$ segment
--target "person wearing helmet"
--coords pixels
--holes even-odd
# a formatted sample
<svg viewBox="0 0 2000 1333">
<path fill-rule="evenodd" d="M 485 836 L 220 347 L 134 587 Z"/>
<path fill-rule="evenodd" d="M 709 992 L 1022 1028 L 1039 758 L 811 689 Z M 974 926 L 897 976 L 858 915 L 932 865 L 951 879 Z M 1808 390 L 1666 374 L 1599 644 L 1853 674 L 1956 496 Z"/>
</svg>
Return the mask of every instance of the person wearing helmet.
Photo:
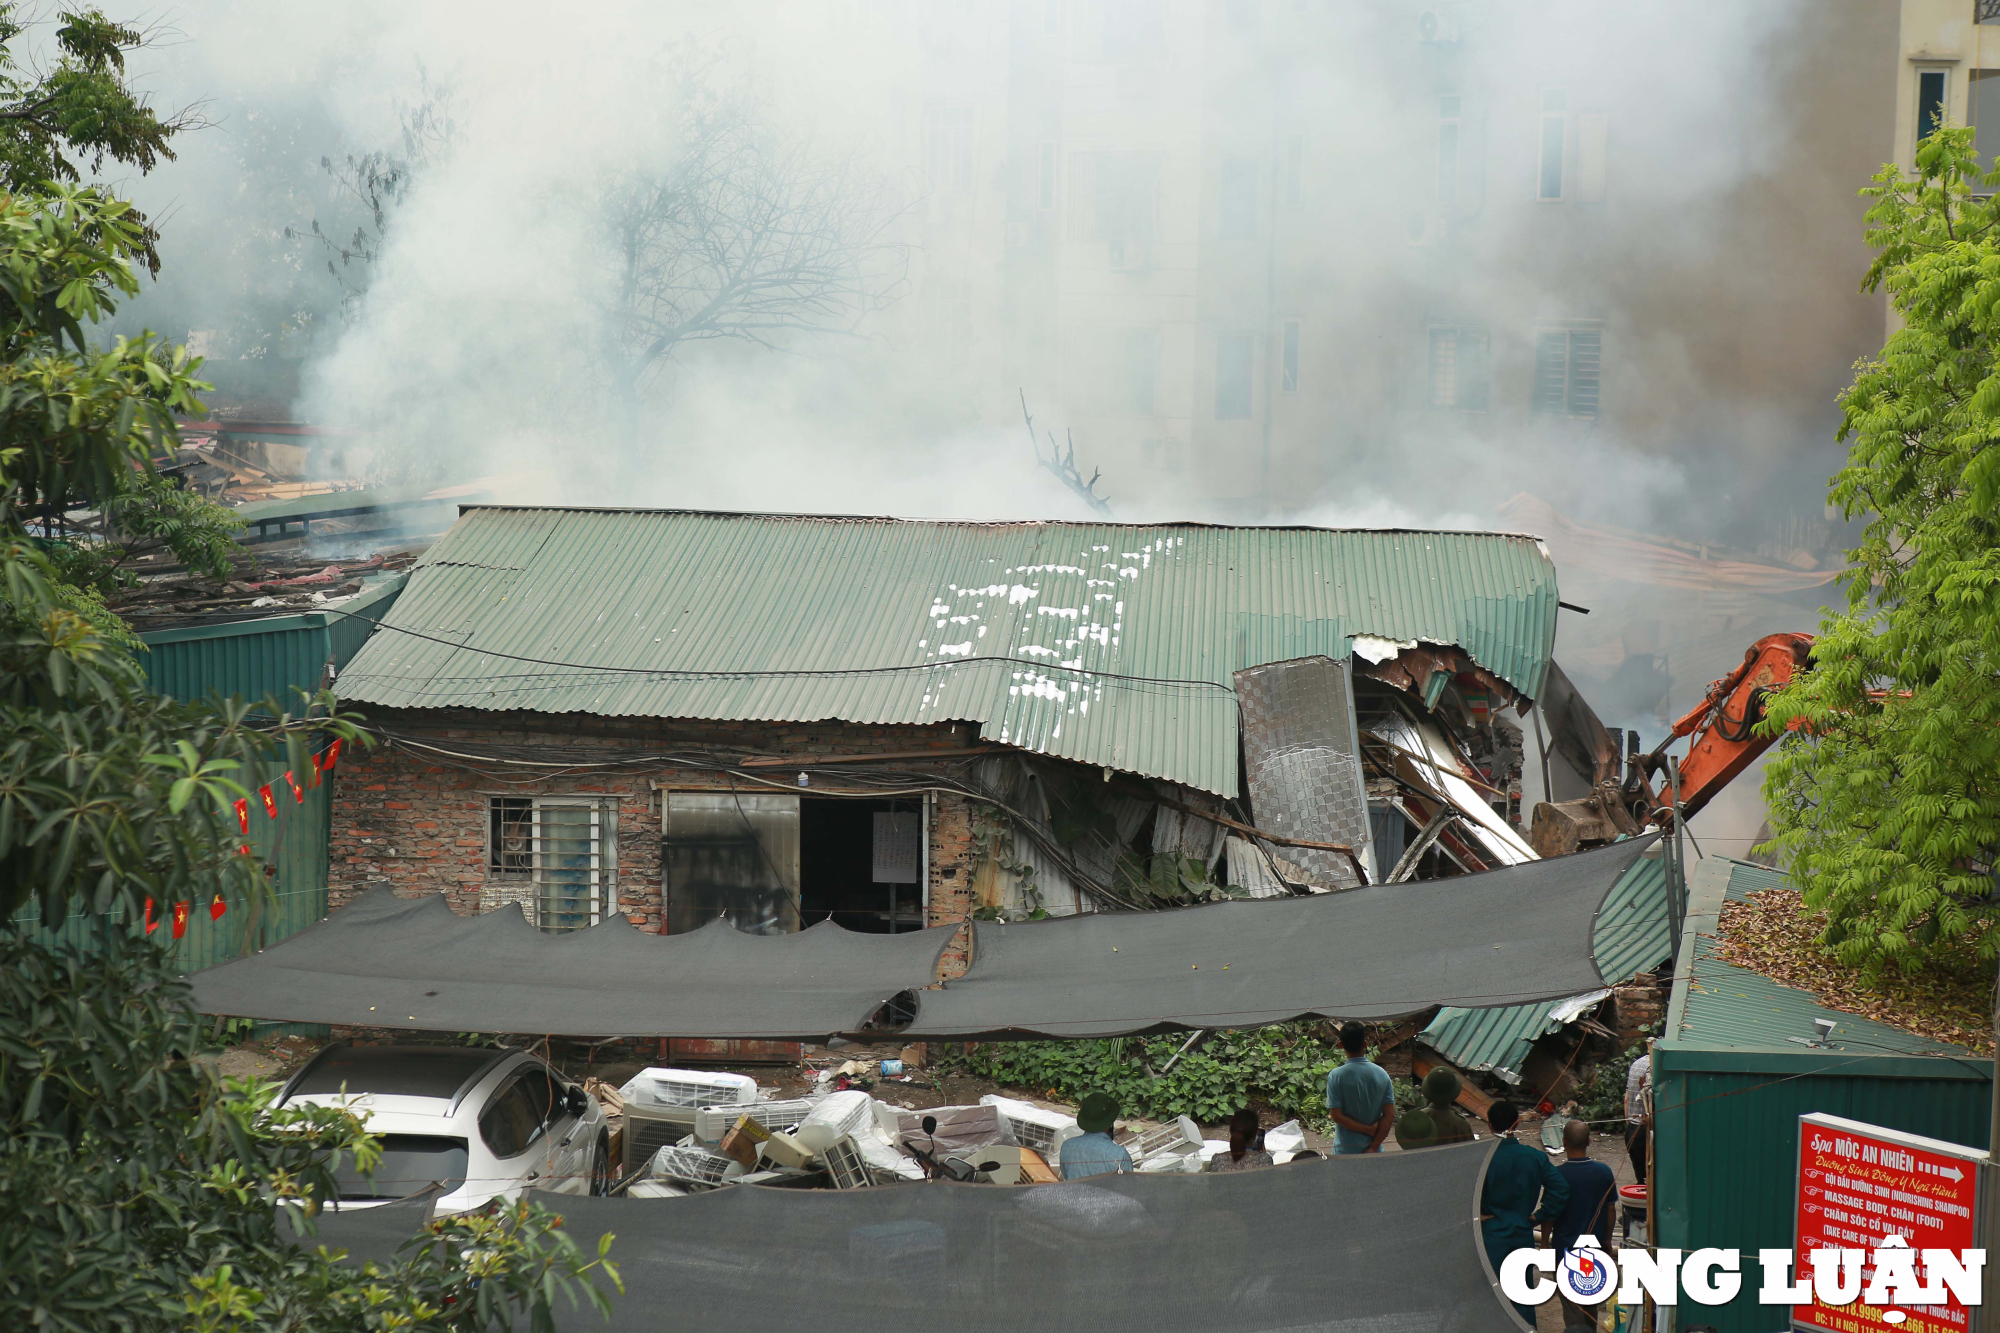
<svg viewBox="0 0 2000 1333">
<path fill-rule="evenodd" d="M 1423 1080 L 1422 1089 L 1427 1105 L 1426 1109 L 1434 1127 L 1429 1146 L 1441 1146 L 1472 1141 L 1475 1137 L 1472 1125 L 1456 1109 L 1454 1104 L 1462 1089 L 1461 1081 L 1456 1071 L 1440 1065 L 1432 1069 Z"/>
</svg>

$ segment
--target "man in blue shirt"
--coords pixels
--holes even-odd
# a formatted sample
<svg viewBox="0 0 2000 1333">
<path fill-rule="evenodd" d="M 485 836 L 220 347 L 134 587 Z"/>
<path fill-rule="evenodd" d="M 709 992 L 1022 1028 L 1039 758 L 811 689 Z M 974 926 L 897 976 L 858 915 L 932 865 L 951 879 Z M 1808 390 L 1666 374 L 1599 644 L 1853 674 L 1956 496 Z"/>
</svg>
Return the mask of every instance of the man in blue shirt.
<svg viewBox="0 0 2000 1333">
<path fill-rule="evenodd" d="M 1482 1192 L 1480 1218 L 1484 1246 L 1497 1279 L 1508 1254 L 1534 1245 L 1533 1222 L 1550 1223 L 1560 1216 L 1569 1198 L 1569 1184 L 1541 1149 L 1518 1142 L 1510 1136 L 1518 1120 L 1518 1110 L 1508 1101 L 1495 1101 L 1488 1112 L 1488 1123 L 1500 1139 L 1489 1162 Z M 1515 1309 L 1532 1329 L 1536 1325 L 1535 1307 L 1516 1303 Z"/>
<path fill-rule="evenodd" d="M 1077 1117 L 1078 1126 L 1085 1132 L 1064 1142 L 1058 1155 L 1061 1178 L 1067 1181 L 1108 1173 L 1128 1173 L 1134 1170 L 1130 1153 L 1112 1139 L 1111 1134 L 1119 1109 L 1113 1098 L 1101 1091 L 1087 1094 L 1080 1104 Z"/>
<path fill-rule="evenodd" d="M 1340 1028 L 1340 1039 L 1347 1060 L 1329 1073 L 1326 1086 L 1326 1106 L 1336 1126 L 1332 1151 L 1337 1154 L 1376 1153 L 1394 1126 L 1395 1114 L 1393 1091 L 1388 1073 L 1366 1058 L 1366 1030 L 1360 1023 L 1349 1021 Z"/>
<path fill-rule="evenodd" d="M 1590 1131 L 1587 1122 L 1572 1119 L 1563 1126 L 1563 1138 L 1566 1160 L 1556 1168 L 1569 1186 L 1569 1198 L 1560 1215 L 1542 1225 L 1543 1243 L 1566 1255 L 1583 1235 L 1594 1237 L 1601 1246 L 1608 1247 L 1614 1223 L 1615 1178 L 1609 1165 L 1589 1158 Z M 1558 1289 L 1558 1294 L 1563 1303 L 1567 1327 L 1596 1327 L 1597 1308 L 1573 1305 Z"/>
</svg>

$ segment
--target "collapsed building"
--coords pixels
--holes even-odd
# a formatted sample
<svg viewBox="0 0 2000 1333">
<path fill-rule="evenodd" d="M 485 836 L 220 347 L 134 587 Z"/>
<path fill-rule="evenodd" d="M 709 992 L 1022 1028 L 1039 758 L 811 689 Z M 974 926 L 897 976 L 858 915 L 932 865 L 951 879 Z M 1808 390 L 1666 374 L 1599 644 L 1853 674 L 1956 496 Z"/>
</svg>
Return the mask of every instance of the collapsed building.
<svg viewBox="0 0 2000 1333">
<path fill-rule="evenodd" d="M 746 932 L 783 933 L 827 919 L 858 932 L 1326 891 L 1517 865 L 1537 856 L 1520 830 L 1524 754 L 1560 764 L 1561 747 L 1522 734 L 1551 674 L 1558 596 L 1552 561 L 1536 538 L 1512 534 L 1036 522 L 948 522 L 622 509 L 465 506 L 454 527 L 410 568 L 407 585 L 335 684 L 378 743 L 344 761 L 332 808 L 330 906 L 384 884 L 406 894 L 441 892 L 461 914 L 517 903 L 541 930 L 565 932 L 620 914 L 646 929 L 679 934 L 724 917 Z"/>
</svg>

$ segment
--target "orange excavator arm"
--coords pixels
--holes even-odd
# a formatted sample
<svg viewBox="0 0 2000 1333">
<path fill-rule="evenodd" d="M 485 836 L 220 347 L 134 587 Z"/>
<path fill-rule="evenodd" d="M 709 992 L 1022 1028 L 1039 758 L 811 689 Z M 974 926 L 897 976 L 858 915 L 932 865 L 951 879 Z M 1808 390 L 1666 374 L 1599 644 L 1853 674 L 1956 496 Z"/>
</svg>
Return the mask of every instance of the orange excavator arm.
<svg viewBox="0 0 2000 1333">
<path fill-rule="evenodd" d="M 1641 761 L 1646 778 L 1659 778 L 1660 805 L 1652 811 L 1652 823 L 1667 825 L 1666 750 L 1676 739 L 1694 737 L 1689 753 L 1678 765 L 1678 798 L 1683 819 L 1692 816 L 1763 753 L 1775 739 L 1755 735 L 1755 726 L 1764 718 L 1764 700 L 1769 693 L 1791 682 L 1794 672 L 1807 664 L 1814 636 L 1801 632 L 1782 632 L 1765 636 L 1749 647 L 1739 668 L 1710 685 L 1702 701 L 1676 722 L 1670 734 Z"/>
</svg>

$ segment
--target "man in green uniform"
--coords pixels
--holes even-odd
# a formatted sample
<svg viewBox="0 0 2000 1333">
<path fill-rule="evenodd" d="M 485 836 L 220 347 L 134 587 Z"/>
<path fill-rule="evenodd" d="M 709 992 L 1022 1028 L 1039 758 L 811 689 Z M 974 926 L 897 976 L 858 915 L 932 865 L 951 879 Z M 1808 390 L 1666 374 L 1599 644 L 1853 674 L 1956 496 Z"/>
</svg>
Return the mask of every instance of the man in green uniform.
<svg viewBox="0 0 2000 1333">
<path fill-rule="evenodd" d="M 1480 1222 L 1487 1255 L 1497 1278 L 1506 1257 L 1515 1250 L 1534 1246 L 1534 1222 L 1553 1222 L 1563 1211 L 1569 1196 L 1569 1184 L 1541 1149 L 1517 1142 L 1511 1135 L 1519 1117 L 1516 1108 L 1507 1101 L 1495 1101 L 1488 1113 L 1488 1123 L 1500 1139 L 1488 1167 L 1482 1194 Z M 1534 1306 L 1514 1305 L 1531 1329 L 1536 1323 Z"/>
</svg>

